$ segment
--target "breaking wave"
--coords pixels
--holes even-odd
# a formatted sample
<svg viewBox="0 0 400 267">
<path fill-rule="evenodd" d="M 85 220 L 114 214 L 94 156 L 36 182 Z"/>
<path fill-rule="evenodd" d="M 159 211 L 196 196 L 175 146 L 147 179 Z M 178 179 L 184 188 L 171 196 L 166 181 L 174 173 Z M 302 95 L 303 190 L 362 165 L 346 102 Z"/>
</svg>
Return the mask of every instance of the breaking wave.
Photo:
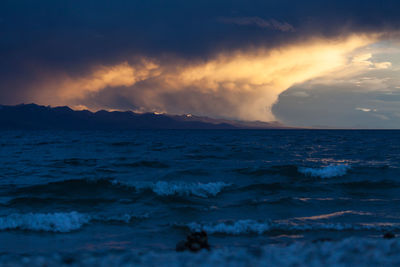
<svg viewBox="0 0 400 267">
<path fill-rule="evenodd" d="M 89 223 L 90 217 L 87 215 L 76 212 L 70 212 L 68 213 L 34 213 L 20 214 L 18 213 L 9 215 L 4 217 L 0 217 L 0 230 L 10 230 L 14 229 L 25 230 L 41 231 L 58 232 L 68 232 L 76 230 L 81 228 L 85 224 Z"/>
<path fill-rule="evenodd" d="M 400 224 L 392 223 L 359 223 L 355 224 L 347 223 L 308 223 L 286 222 L 282 222 L 266 221 L 262 222 L 253 220 L 240 220 L 236 221 L 231 221 L 207 224 L 202 224 L 194 222 L 183 226 L 191 231 L 198 231 L 203 230 L 210 234 L 238 235 L 251 234 L 256 234 L 260 235 L 272 231 L 294 232 L 299 231 L 318 231 L 322 230 L 329 231 L 361 231 L 365 230 L 372 231 L 385 231 L 400 230 Z"/>
<path fill-rule="evenodd" d="M 139 189 L 149 189 L 158 195 L 163 196 L 169 196 L 173 195 L 186 196 L 192 195 L 200 197 L 216 196 L 219 193 L 225 188 L 231 185 L 223 182 L 205 183 L 193 183 L 171 182 L 159 181 L 155 183 L 146 184 L 141 186 L 138 185 L 134 186 Z"/>
<path fill-rule="evenodd" d="M 298 170 L 301 173 L 307 176 L 313 177 L 326 178 L 331 178 L 335 177 L 344 176 L 351 167 L 348 165 L 342 164 L 338 164 L 340 165 L 330 165 L 325 167 L 317 168 L 313 168 L 299 167 Z"/>
<path fill-rule="evenodd" d="M 135 216 L 130 214 L 116 215 L 111 216 L 99 215 L 93 216 L 73 211 L 72 212 L 42 213 L 24 213 L 26 214 L 16 213 L 1 217 L 0 218 L 0 231 L 13 230 L 41 231 L 48 232 L 52 232 L 65 233 L 78 230 L 83 226 L 92 222 L 114 222 L 129 223 L 134 219 L 145 218 L 149 215 Z"/>
<path fill-rule="evenodd" d="M 258 177 L 267 176 L 271 176 L 278 175 L 288 177 L 294 177 L 299 175 L 303 175 L 313 177 L 328 178 L 345 175 L 351 167 L 350 165 L 342 164 L 334 165 L 333 164 L 323 167 L 314 168 L 304 167 L 300 167 L 296 165 L 280 165 L 265 167 L 266 166 L 251 167 L 235 169 L 233 171 L 237 173 L 242 175 Z"/>
<path fill-rule="evenodd" d="M 189 183 L 174 181 L 169 182 L 165 181 L 149 182 L 136 182 L 128 183 L 117 180 L 99 179 L 95 180 L 85 179 L 78 179 L 74 180 L 68 180 L 21 188 L 17 190 L 12 195 L 17 199 L 20 194 L 24 199 L 28 193 L 31 198 L 43 195 L 47 198 L 59 199 L 66 196 L 71 200 L 72 198 L 85 200 L 81 197 L 83 196 L 88 199 L 98 199 L 103 198 L 105 200 L 125 198 L 141 192 L 150 191 L 159 196 L 171 196 L 175 195 L 182 196 L 194 196 L 206 198 L 210 196 L 215 196 L 220 193 L 223 189 L 232 185 L 222 182 L 213 182 L 207 183 L 193 182 Z"/>
</svg>

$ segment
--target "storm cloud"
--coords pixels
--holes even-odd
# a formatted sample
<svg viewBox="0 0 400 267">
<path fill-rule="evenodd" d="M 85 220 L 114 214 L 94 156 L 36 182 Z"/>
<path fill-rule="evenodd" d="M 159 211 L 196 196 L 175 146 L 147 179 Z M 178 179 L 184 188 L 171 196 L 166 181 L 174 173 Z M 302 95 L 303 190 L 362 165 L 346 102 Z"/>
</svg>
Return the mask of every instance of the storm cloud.
<svg viewBox="0 0 400 267">
<path fill-rule="evenodd" d="M 0 3 L 0 100 L 1 104 L 14 104 L 24 102 L 35 102 L 52 105 L 86 106 L 92 109 L 108 108 L 177 113 L 191 113 L 208 116 L 267 121 L 275 119 L 270 109 L 281 93 L 296 84 L 354 65 L 354 51 L 378 41 L 396 38 L 400 19 L 396 11 L 400 6 L 398 1 L 319 1 L 114 1 L 13 1 L 5 0 Z M 389 68 L 388 62 L 377 62 L 375 67 Z"/>
</svg>

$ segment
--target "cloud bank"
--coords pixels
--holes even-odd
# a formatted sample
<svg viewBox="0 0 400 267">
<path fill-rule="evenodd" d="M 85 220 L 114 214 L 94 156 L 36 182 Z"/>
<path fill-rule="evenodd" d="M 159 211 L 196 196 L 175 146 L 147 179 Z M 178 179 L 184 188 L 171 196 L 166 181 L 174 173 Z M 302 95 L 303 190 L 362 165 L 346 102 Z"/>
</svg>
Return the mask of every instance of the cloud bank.
<svg viewBox="0 0 400 267">
<path fill-rule="evenodd" d="M 236 18 L 220 18 L 220 21 L 224 23 L 230 24 L 234 24 L 243 26 L 246 25 L 251 25 L 263 28 L 281 31 L 284 32 L 294 32 L 295 30 L 293 26 L 286 22 L 280 22 L 274 19 L 272 19 L 266 20 L 259 17 L 238 17 Z"/>
<path fill-rule="evenodd" d="M 124 62 L 110 66 L 96 66 L 87 75 L 74 77 L 65 74 L 53 75 L 46 77 L 29 92 L 36 92 L 32 97 L 35 102 L 75 105 L 84 105 L 95 109 L 96 98 L 103 98 L 103 102 L 112 103 L 113 99 L 104 99 L 105 95 L 117 95 L 131 105 L 135 110 L 151 112 L 164 112 L 176 114 L 194 114 L 234 119 L 249 120 L 271 121 L 275 119 L 271 111 L 272 106 L 278 98 L 279 94 L 296 84 L 321 76 L 345 67 L 349 64 L 349 54 L 356 49 L 363 47 L 377 40 L 377 35 L 352 35 L 346 38 L 330 39 L 315 38 L 301 43 L 293 44 L 274 49 L 255 48 L 251 50 L 222 53 L 206 60 L 194 61 L 176 58 L 170 59 L 145 58 L 135 59 L 132 63 Z"/>
<path fill-rule="evenodd" d="M 248 120 L 275 120 L 270 107 L 277 101 L 279 94 L 291 87 L 307 81 L 329 84 L 329 80 L 348 79 L 352 73 L 367 69 L 384 70 L 392 68 L 389 61 L 371 62 L 370 51 L 360 54 L 356 51 L 381 39 L 394 38 L 400 25 L 399 1 L 326 0 L 322 5 L 320 0 L 294 1 L 290 0 L 272 1 L 242 1 L 220 0 L 184 1 L 178 0 L 118 1 L 55 1 L 5 0 L 0 3 L 0 87 L 0 104 L 17 104 L 23 102 L 36 102 L 47 105 L 69 105 L 81 108 L 100 109 L 126 109 L 157 112 L 182 113 Z M 360 87 L 366 83 L 375 83 L 375 80 L 361 80 Z"/>
</svg>

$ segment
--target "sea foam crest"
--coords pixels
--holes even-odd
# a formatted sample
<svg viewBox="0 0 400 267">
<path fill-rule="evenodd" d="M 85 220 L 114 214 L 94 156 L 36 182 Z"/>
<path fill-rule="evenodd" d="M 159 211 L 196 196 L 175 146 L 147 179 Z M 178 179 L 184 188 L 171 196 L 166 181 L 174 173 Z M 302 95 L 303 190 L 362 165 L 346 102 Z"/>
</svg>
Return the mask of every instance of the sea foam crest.
<svg viewBox="0 0 400 267">
<path fill-rule="evenodd" d="M 100 214 L 91 216 L 91 215 L 79 213 L 75 211 L 70 212 L 46 213 L 29 213 L 23 214 L 17 213 L 6 216 L 0 217 L 0 231 L 9 230 L 24 230 L 37 231 L 58 232 L 65 233 L 80 229 L 84 225 L 93 222 L 110 222 L 129 223 L 135 219 L 145 219 L 149 217 L 149 214 L 139 215 L 126 214 L 118 215 L 102 215 Z"/>
<path fill-rule="evenodd" d="M 40 231 L 63 232 L 68 232 L 79 229 L 85 224 L 89 223 L 90 219 L 89 215 L 82 214 L 74 211 L 67 213 L 33 213 L 21 214 L 17 213 L 8 215 L 9 216 L 0 217 L 0 230 L 10 230 L 14 229 L 29 230 Z"/>
<path fill-rule="evenodd" d="M 337 177 L 345 175 L 350 168 L 352 168 L 348 165 L 344 164 L 340 164 L 338 165 L 330 165 L 325 167 L 317 168 L 313 168 L 299 167 L 298 170 L 301 173 L 305 175 L 313 177 L 328 178 Z"/>
<path fill-rule="evenodd" d="M 156 194 L 160 196 L 173 196 L 171 195 L 187 196 L 192 195 L 205 198 L 211 196 L 215 196 L 219 193 L 225 188 L 232 185 L 222 182 L 198 183 L 171 182 L 161 181 L 157 182 L 145 182 L 132 184 L 128 185 L 140 190 L 151 190 Z M 115 181 L 112 183 L 120 183 Z"/>
<path fill-rule="evenodd" d="M 152 189 L 156 194 L 165 196 L 172 195 L 193 195 L 201 197 L 215 196 L 220 192 L 224 188 L 230 185 L 222 182 L 209 183 L 205 184 L 201 183 L 171 183 L 160 181 L 153 185 Z"/>
</svg>

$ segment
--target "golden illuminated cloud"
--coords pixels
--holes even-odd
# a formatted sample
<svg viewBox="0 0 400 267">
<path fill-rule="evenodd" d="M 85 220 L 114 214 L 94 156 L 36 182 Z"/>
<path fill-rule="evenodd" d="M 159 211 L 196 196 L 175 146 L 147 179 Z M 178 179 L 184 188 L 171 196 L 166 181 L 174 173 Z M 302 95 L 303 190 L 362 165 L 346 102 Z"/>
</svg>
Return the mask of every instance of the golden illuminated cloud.
<svg viewBox="0 0 400 267">
<path fill-rule="evenodd" d="M 130 66 L 127 62 L 122 63 L 118 65 L 108 67 L 102 66 L 95 68 L 91 74 L 85 77 L 77 78 L 65 77 L 59 85 L 59 96 L 63 99 L 71 99 L 84 97 L 89 93 L 94 93 L 109 87 L 130 86 L 149 77 L 154 74 L 153 70 L 159 67 L 150 62 L 143 60 L 139 66 L 137 67 Z"/>
<path fill-rule="evenodd" d="M 37 102 L 56 104 L 63 104 L 78 103 L 84 105 L 87 97 L 95 95 L 103 90 L 115 90 L 139 109 L 146 111 L 159 111 L 173 113 L 188 113 L 245 120 L 253 120 L 270 121 L 275 119 L 270 110 L 280 94 L 295 84 L 326 75 L 355 64 L 369 66 L 370 55 L 366 54 L 356 57 L 352 54 L 356 49 L 364 47 L 376 41 L 378 35 L 353 35 L 347 37 L 331 39 L 314 38 L 310 40 L 269 50 L 261 48 L 256 48 L 248 50 L 222 53 L 210 59 L 203 61 L 190 61 L 179 59 L 157 59 L 143 58 L 134 64 L 125 62 L 114 66 L 99 66 L 93 69 L 89 74 L 82 77 L 73 77 L 66 75 L 55 75 L 51 78 L 47 78 L 39 86 L 34 97 Z M 388 67 L 390 63 L 375 64 L 376 69 Z"/>
</svg>

